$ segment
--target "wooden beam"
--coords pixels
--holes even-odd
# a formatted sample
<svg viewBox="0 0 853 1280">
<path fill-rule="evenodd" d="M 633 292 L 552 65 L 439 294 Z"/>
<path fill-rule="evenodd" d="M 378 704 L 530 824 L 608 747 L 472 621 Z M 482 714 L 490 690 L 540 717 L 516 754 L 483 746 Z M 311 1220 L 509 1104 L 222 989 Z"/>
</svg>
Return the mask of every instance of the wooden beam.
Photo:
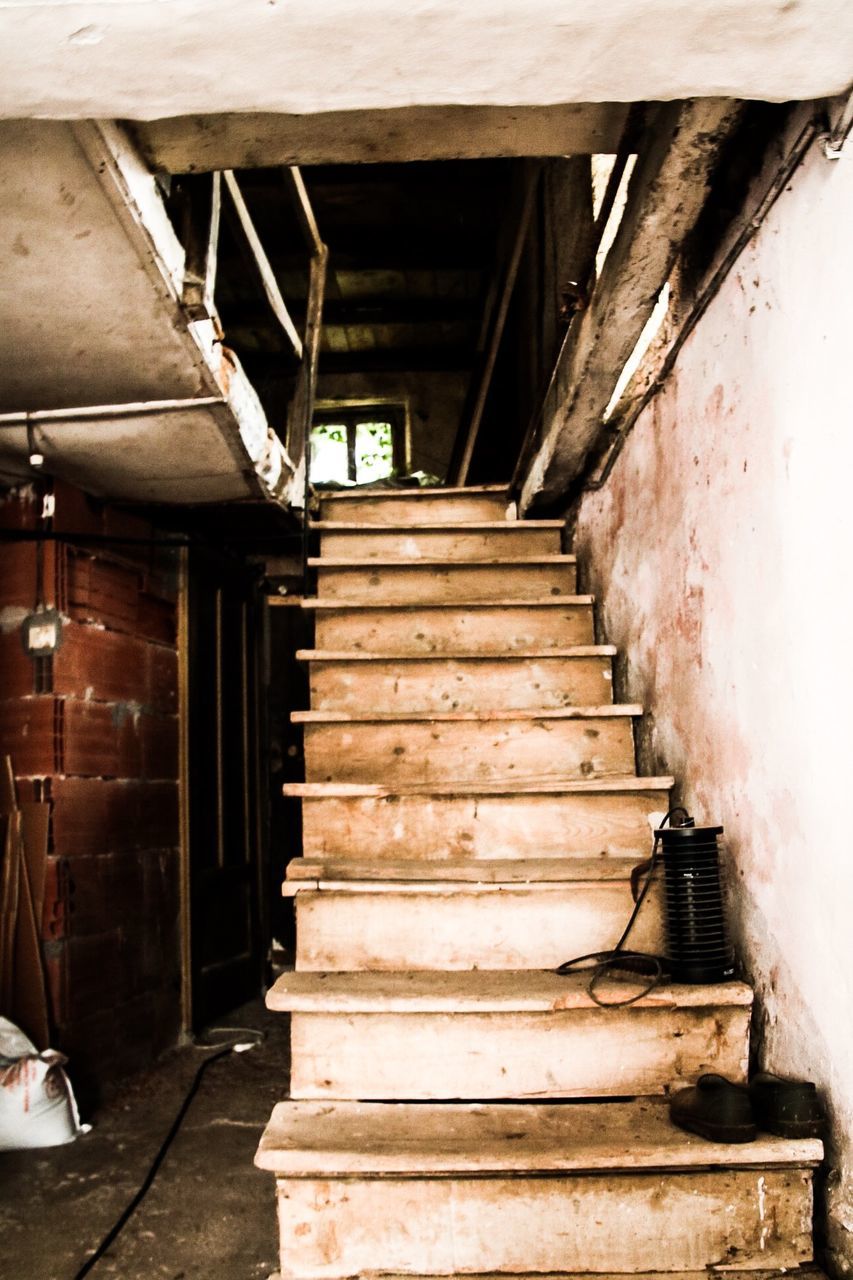
<svg viewBox="0 0 853 1280">
<path fill-rule="evenodd" d="M 296 212 L 312 255 L 321 255 L 325 249 L 303 179 L 299 168 L 295 166 L 285 166 L 284 171 L 286 181 L 293 199 Z"/>
<path fill-rule="evenodd" d="M 184 231 L 185 261 L 181 304 L 188 318 L 194 321 L 209 319 L 213 313 L 213 298 L 216 276 L 221 204 L 221 174 L 216 172 L 211 174 L 189 175 L 181 181 L 185 196 L 184 217 Z"/>
<path fill-rule="evenodd" d="M 428 106 L 290 114 L 265 112 L 193 115 L 134 122 L 134 131 L 149 164 L 156 171 L 178 173 L 216 169 L 243 169 L 290 165 L 456 159 L 586 154 L 616 151 L 627 108 L 621 103 L 571 103 L 542 106 Z"/>
<path fill-rule="evenodd" d="M 303 343 L 289 313 L 269 260 L 261 243 L 233 171 L 225 170 L 223 177 L 239 221 L 247 241 L 260 277 L 263 288 L 273 313 L 288 337 L 298 358 L 302 360 L 303 350 Z"/>
<path fill-rule="evenodd" d="M 297 467 L 307 455 L 307 442 L 313 415 L 319 360 L 323 305 L 328 259 L 328 251 L 320 241 L 320 251 L 311 258 L 305 337 L 305 354 L 298 375 L 289 417 L 287 447 L 291 458 Z"/>
<path fill-rule="evenodd" d="M 489 343 L 459 465 L 452 482 L 457 485 L 465 486 L 484 411 L 512 297 L 529 226 L 540 175 L 539 166 L 532 166 L 526 177 L 521 207 L 515 234 L 491 331 Z"/>
<path fill-rule="evenodd" d="M 694 225 L 708 195 L 709 181 L 720 147 L 740 115 L 741 105 L 730 100 L 705 99 L 664 105 L 650 125 L 650 138 L 640 153 L 630 183 L 624 214 L 588 309 L 583 314 L 567 353 L 566 398 L 547 426 L 542 443 L 527 472 L 520 497 L 522 510 L 559 499 L 579 474 L 601 428 L 604 413 L 620 373 L 633 350 L 685 238 Z"/>
</svg>

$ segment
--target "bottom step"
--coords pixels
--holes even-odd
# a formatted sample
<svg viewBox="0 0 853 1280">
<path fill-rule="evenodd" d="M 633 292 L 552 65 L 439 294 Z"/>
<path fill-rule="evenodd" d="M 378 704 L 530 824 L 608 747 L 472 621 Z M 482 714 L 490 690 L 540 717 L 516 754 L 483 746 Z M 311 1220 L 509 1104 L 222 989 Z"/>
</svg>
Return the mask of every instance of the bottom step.
<svg viewBox="0 0 853 1280">
<path fill-rule="evenodd" d="M 672 1127 L 665 1105 L 636 1102 L 587 1104 L 447 1104 L 283 1103 L 276 1107 L 256 1155 L 257 1166 L 277 1174 L 282 1279 L 339 1280 L 369 1272 L 415 1276 L 554 1273 L 611 1275 L 659 1272 L 664 1261 L 668 1275 L 720 1267 L 758 1271 L 798 1267 L 811 1261 L 812 1171 L 823 1155 L 819 1140 L 788 1141 L 761 1135 L 755 1142 L 737 1146 L 713 1144 Z"/>
<path fill-rule="evenodd" d="M 745 1280 L 829 1280 L 824 1272 L 815 1267 L 804 1266 L 795 1269 L 777 1268 L 770 1270 L 759 1270 L 728 1267 L 712 1268 L 703 1271 L 673 1272 L 609 1273 L 608 1280 L 730 1280 L 741 1275 Z M 404 1276 L 399 1273 L 371 1272 L 361 1274 L 352 1280 L 427 1280 L 426 1275 Z M 526 1273 L 492 1273 L 467 1275 L 465 1280 L 530 1280 Z M 589 1280 L 589 1272 L 560 1272 L 549 1274 L 540 1280 Z M 429 1277 L 428 1280 L 458 1280 L 458 1273 L 441 1276 Z M 285 1280 L 280 1272 L 269 1275 L 268 1280 Z"/>
</svg>

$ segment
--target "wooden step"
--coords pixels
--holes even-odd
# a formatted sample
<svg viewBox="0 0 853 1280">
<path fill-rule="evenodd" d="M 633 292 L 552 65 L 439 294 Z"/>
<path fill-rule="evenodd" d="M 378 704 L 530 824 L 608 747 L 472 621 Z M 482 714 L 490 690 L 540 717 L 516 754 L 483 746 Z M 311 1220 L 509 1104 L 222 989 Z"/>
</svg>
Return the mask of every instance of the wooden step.
<svg viewBox="0 0 853 1280">
<path fill-rule="evenodd" d="M 541 650 L 589 644 L 594 642 L 593 596 L 585 595 L 519 600 L 496 598 L 490 601 L 464 601 L 453 604 L 441 603 L 391 606 L 379 599 L 368 603 L 307 599 L 303 606 L 315 612 L 315 642 L 318 648 L 356 652 L 434 653 L 467 652 L 503 653 L 519 650 Z"/>
<path fill-rule="evenodd" d="M 697 1271 L 620 1273 L 608 1272 L 609 1280 L 636 1280 L 735 1280 L 738 1276 L 745 1280 L 829 1280 L 826 1273 L 814 1266 L 801 1266 L 793 1272 L 787 1268 L 775 1268 L 770 1271 L 723 1266 Z M 529 1273 L 513 1272 L 466 1274 L 466 1280 L 529 1280 Z M 548 1274 L 547 1280 L 589 1280 L 590 1272 L 554 1272 Z M 430 1277 L 430 1280 L 459 1280 L 461 1273 Z M 380 1280 L 403 1280 L 402 1273 L 383 1273 Z M 359 1280 L 379 1280 L 375 1273 L 359 1273 Z M 427 1280 L 426 1276 L 406 1276 L 404 1280 Z M 281 1273 L 274 1273 L 267 1280 L 283 1280 Z"/>
<path fill-rule="evenodd" d="M 648 815 L 667 811 L 673 778 L 629 778 L 530 784 L 522 782 L 400 786 L 328 783 L 286 784 L 284 794 L 302 799 L 304 853 L 322 859 L 475 861 L 507 858 L 630 857 L 637 861 L 649 854 L 651 843 Z"/>
<path fill-rule="evenodd" d="M 633 719 L 643 712 L 636 703 L 610 706 L 565 708 L 561 710 L 415 713 L 363 713 L 358 716 L 326 711 L 301 711 L 292 713 L 292 721 L 303 724 L 306 780 L 397 783 L 452 781 L 458 785 L 477 781 L 511 781 L 514 777 L 527 782 L 627 775 L 634 769 Z"/>
<path fill-rule="evenodd" d="M 746 1078 L 751 991 L 739 982 L 707 986 L 666 985 L 624 1008 L 599 1009 L 587 992 L 588 975 L 494 970 L 443 972 L 301 972 L 282 975 L 266 995 L 269 1010 L 290 1012 L 292 1059 L 289 1095 L 294 1098 L 364 1099 L 559 1098 L 660 1094 L 711 1071 L 739 1081 Z M 608 982 L 606 997 L 617 1001 L 637 994 L 644 982 Z"/>
<path fill-rule="evenodd" d="M 499 597 L 523 600 L 530 596 L 571 596 L 576 590 L 576 559 L 571 555 L 499 557 L 499 556 L 451 563 L 443 559 L 410 561 L 337 558 L 309 558 L 309 565 L 318 571 L 318 594 L 327 599 L 413 604 L 468 601 L 492 601 Z"/>
<path fill-rule="evenodd" d="M 511 556 L 547 556 L 561 554 L 565 522 L 560 520 L 512 521 L 501 520 L 488 522 L 435 522 L 425 525 L 416 524 L 362 523 L 327 521 L 315 522 L 312 527 L 320 536 L 321 558 L 368 560 L 419 559 L 456 561 Z"/>
<path fill-rule="evenodd" d="M 533 867 L 526 861 L 455 864 L 457 879 L 444 863 L 334 862 L 297 858 L 289 864 L 282 892 L 296 899 L 296 968 L 300 971 L 419 971 L 552 969 L 568 958 L 614 946 L 634 909 L 629 882 L 633 860 L 540 859 Z M 661 884 L 653 884 L 631 933 L 630 946 L 660 954 L 664 946 Z M 424 878 L 424 867 L 434 869 L 432 878 Z M 485 868 L 487 875 L 474 880 L 474 873 Z"/>
<path fill-rule="evenodd" d="M 506 486 L 484 486 L 470 489 L 448 488 L 376 490 L 362 489 L 336 492 L 322 496 L 320 506 L 323 521 L 391 523 L 415 522 L 421 524 L 451 520 L 460 521 L 478 521 L 516 518 L 516 503 L 509 503 Z"/>
<path fill-rule="evenodd" d="M 257 1150 L 256 1165 L 277 1175 L 282 1277 L 286 1280 L 341 1280 L 371 1272 L 415 1276 L 566 1273 L 606 1275 L 703 1271 L 724 1262 L 727 1269 L 796 1268 L 811 1261 L 812 1171 L 823 1155 L 819 1140 L 789 1141 L 762 1135 L 753 1143 L 721 1147 L 671 1126 L 665 1104 L 637 1101 L 556 1105 L 400 1104 L 290 1102 L 277 1105 Z"/>
<path fill-rule="evenodd" d="M 612 661 L 616 648 L 603 645 L 521 652 L 493 657 L 481 654 L 423 655 L 311 650 L 298 650 L 297 658 L 310 664 L 311 709 L 359 712 L 379 707 L 402 711 L 479 710 L 557 708 L 574 705 L 600 705 L 612 701 Z"/>
</svg>

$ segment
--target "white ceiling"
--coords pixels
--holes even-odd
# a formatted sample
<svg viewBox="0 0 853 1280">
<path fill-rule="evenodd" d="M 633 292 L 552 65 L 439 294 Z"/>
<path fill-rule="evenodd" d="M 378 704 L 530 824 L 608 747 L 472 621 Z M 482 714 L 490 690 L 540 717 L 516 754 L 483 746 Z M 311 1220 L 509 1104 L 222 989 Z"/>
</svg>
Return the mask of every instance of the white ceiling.
<svg viewBox="0 0 853 1280">
<path fill-rule="evenodd" d="M 238 112 L 308 113 L 435 105 L 528 105 L 617 102 L 715 96 L 776 100 L 807 99 L 841 93 L 853 77 L 853 6 L 846 0 L 542 0 L 312 0 L 304 4 L 281 0 L 0 0 L 0 116 L 151 119 L 178 115 Z"/>
</svg>

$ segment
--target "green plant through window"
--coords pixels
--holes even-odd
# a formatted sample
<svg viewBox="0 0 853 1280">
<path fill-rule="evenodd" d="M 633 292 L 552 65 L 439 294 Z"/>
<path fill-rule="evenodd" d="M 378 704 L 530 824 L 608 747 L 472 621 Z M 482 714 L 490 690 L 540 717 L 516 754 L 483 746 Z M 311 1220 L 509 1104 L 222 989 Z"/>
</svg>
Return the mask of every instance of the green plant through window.
<svg viewBox="0 0 853 1280">
<path fill-rule="evenodd" d="M 310 478 L 313 483 L 364 484 L 387 478 L 395 472 L 395 423 L 377 416 L 375 408 L 367 416 L 350 413 L 336 421 L 331 418 L 315 423 L 310 434 L 311 451 Z"/>
</svg>

